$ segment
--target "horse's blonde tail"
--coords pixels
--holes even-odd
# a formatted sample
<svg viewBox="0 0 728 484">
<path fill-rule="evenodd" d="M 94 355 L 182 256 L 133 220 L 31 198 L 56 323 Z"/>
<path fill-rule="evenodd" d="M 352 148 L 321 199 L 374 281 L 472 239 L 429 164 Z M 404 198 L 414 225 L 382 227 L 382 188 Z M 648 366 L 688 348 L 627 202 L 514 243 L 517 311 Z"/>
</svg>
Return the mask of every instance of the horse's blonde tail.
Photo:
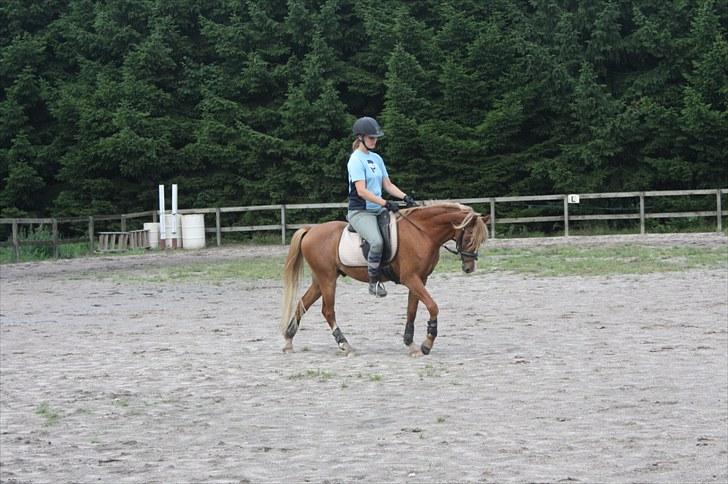
<svg viewBox="0 0 728 484">
<path fill-rule="evenodd" d="M 289 324 L 297 308 L 297 299 L 298 289 L 302 275 L 304 259 L 301 250 L 301 242 L 304 236 L 311 227 L 304 227 L 295 232 L 292 239 L 283 272 L 283 288 L 282 315 L 280 323 L 281 332 L 285 334 Z"/>
</svg>

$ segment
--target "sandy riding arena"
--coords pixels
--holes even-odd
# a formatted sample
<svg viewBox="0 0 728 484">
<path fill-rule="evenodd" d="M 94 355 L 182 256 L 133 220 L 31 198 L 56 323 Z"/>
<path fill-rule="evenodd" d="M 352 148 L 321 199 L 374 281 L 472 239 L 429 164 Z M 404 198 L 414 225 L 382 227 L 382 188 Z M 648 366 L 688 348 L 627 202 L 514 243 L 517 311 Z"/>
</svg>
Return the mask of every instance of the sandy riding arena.
<svg viewBox="0 0 728 484">
<path fill-rule="evenodd" d="M 544 277 L 490 270 L 481 263 L 476 274 L 436 273 L 427 284 L 440 309 L 439 336 L 429 357 L 411 358 L 402 342 L 407 289 L 389 284 L 388 298 L 372 300 L 363 285 L 341 280 L 337 292 L 337 321 L 357 353 L 341 356 L 316 303 L 303 318 L 292 355 L 282 353 L 283 338 L 278 333 L 281 280 L 190 279 L 157 282 L 140 276 L 194 262 L 212 266 L 235 260 L 286 253 L 283 247 L 235 247 L 182 253 L 103 257 L 0 266 L 0 480 L 4 483 L 78 482 L 375 483 L 512 482 L 667 483 L 728 481 L 728 272 L 723 268 L 628 275 Z M 631 244 L 726 245 L 725 235 L 702 235 L 630 237 Z M 495 241 L 491 246 L 539 244 L 621 244 L 620 237 L 572 238 L 567 240 Z M 427 316 L 420 306 L 414 341 L 423 340 Z"/>
</svg>

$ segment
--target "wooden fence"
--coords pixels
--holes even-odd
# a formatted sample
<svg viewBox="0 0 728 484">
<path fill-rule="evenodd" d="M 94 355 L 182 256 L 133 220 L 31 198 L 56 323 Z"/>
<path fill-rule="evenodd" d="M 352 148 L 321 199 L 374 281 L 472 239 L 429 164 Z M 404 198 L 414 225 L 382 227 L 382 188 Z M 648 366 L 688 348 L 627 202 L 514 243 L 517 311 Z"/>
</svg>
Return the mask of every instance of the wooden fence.
<svg viewBox="0 0 728 484">
<path fill-rule="evenodd" d="M 632 198 L 639 202 L 639 210 L 633 213 L 571 215 L 570 210 L 570 194 L 476 198 L 449 200 L 469 205 L 489 205 L 490 218 L 490 237 L 497 238 L 497 224 L 516 224 L 554 222 L 563 222 L 563 235 L 569 237 L 569 223 L 576 221 L 639 220 L 641 234 L 646 233 L 645 221 L 651 219 L 714 217 L 716 221 L 716 231 L 721 232 L 723 214 L 721 197 L 728 194 L 728 189 L 627 192 L 577 194 L 580 200 Z M 119 222 L 121 232 L 126 231 L 128 222 L 135 219 L 151 217 L 153 223 L 158 220 L 158 211 L 147 211 L 118 215 L 56 218 L 0 218 L 0 225 L 12 225 L 12 239 L 5 242 L 0 242 L 0 247 L 13 246 L 16 260 L 20 259 L 20 245 L 49 245 L 53 247 L 54 256 L 58 257 L 60 244 L 88 242 L 91 252 L 95 249 L 96 224 L 103 221 Z M 343 215 L 348 203 L 316 203 L 312 204 L 287 204 L 191 209 L 178 210 L 180 214 L 215 214 L 215 226 L 204 229 L 206 233 L 214 234 L 217 246 L 222 245 L 222 234 L 236 232 L 280 231 L 282 244 L 286 243 L 286 231 L 297 229 L 310 224 L 294 224 L 286 222 L 289 211 L 297 210 L 341 209 Z M 715 210 L 679 212 L 648 213 L 645 209 L 646 198 L 690 196 L 715 196 Z M 527 217 L 496 217 L 496 204 L 539 202 L 555 202 L 564 207 L 559 215 Z M 221 222 L 222 214 L 252 212 L 277 212 L 280 223 L 264 225 L 234 226 L 223 226 Z M 23 225 L 42 225 L 50 225 L 52 233 L 51 240 L 29 240 L 19 238 L 19 227 Z M 87 237 L 72 239 L 59 238 L 59 224 L 87 224 Z"/>
</svg>

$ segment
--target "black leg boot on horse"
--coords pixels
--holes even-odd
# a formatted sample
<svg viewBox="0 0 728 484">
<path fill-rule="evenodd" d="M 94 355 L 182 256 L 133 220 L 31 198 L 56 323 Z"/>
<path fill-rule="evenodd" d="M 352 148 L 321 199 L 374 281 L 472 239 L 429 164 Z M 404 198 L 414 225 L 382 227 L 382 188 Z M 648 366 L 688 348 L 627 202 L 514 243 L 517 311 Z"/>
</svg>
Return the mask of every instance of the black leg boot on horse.
<svg viewBox="0 0 728 484">
<path fill-rule="evenodd" d="M 382 254 L 373 253 L 370 249 L 367 260 L 368 264 L 369 293 L 377 297 L 383 297 L 387 296 L 387 292 L 384 286 L 380 281 L 380 267 Z"/>
</svg>

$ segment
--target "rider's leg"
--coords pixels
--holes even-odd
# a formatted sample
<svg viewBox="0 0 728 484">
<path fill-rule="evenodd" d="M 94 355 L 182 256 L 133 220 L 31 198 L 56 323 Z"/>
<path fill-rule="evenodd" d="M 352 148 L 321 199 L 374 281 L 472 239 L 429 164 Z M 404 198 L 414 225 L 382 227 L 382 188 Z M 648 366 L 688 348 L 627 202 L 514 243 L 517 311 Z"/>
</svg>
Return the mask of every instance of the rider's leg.
<svg viewBox="0 0 728 484">
<path fill-rule="evenodd" d="M 370 294 L 380 297 L 386 296 L 387 292 L 383 285 L 379 280 L 380 269 L 383 246 L 383 242 L 381 234 L 378 227 L 376 214 L 370 212 L 360 211 L 349 213 L 349 221 L 363 239 L 369 243 L 370 247 L 367 261 L 368 265 L 369 289 Z"/>
<path fill-rule="evenodd" d="M 384 285 L 379 281 L 381 260 L 382 255 L 381 248 L 379 252 L 375 252 L 371 247 L 368 256 L 368 261 L 369 293 L 378 297 L 383 297 L 387 295 Z"/>
<path fill-rule="evenodd" d="M 385 287 L 379 280 L 380 272 L 380 268 L 382 261 L 383 241 L 377 225 L 376 230 L 371 231 L 370 238 L 368 241 L 370 245 L 370 249 L 367 262 L 368 262 L 369 293 L 377 297 L 385 297 L 387 294 Z"/>
</svg>

